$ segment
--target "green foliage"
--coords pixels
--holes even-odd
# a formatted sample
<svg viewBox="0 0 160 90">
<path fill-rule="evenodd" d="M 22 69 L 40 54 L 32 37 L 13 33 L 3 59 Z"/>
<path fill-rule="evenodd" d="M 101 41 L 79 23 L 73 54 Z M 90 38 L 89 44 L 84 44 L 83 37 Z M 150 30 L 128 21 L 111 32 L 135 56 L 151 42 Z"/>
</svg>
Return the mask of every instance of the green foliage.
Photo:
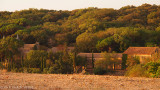
<svg viewBox="0 0 160 90">
<path fill-rule="evenodd" d="M 3 69 L 4 67 L 1 61 L 0 63 L 0 69 Z"/>
<path fill-rule="evenodd" d="M 126 62 L 127 68 L 129 68 L 135 65 L 140 64 L 139 57 L 128 57 Z"/>
<path fill-rule="evenodd" d="M 29 73 L 41 73 L 41 69 L 39 68 L 28 68 L 27 71 Z"/>
<path fill-rule="evenodd" d="M 52 65 L 49 69 L 49 73 L 60 73 L 64 74 L 69 73 L 73 73 L 74 68 L 73 65 L 73 54 L 66 51 L 66 48 L 62 53 L 61 52 L 59 56 L 58 54 L 58 59 L 55 60 L 53 66 Z"/>
<path fill-rule="evenodd" d="M 122 57 L 122 69 L 126 69 L 126 64 L 127 58 L 127 54 L 123 54 Z"/>
<path fill-rule="evenodd" d="M 96 67 L 98 68 L 94 68 L 94 74 L 98 75 L 102 75 L 106 73 L 107 71 L 100 67 Z"/>
<path fill-rule="evenodd" d="M 75 61 L 75 65 L 78 66 L 85 66 L 86 64 L 86 58 L 85 57 L 77 56 Z"/>
<path fill-rule="evenodd" d="M 131 67 L 130 68 L 125 74 L 125 76 L 134 77 L 149 77 L 149 74 L 148 74 L 146 69 L 142 66 L 143 65 L 138 64 L 136 65 L 135 65 Z"/>
<path fill-rule="evenodd" d="M 106 51 L 111 52 L 112 46 L 113 48 L 115 44 L 116 44 L 113 37 L 109 37 L 99 42 L 98 43 L 96 46 L 98 50 L 102 51 Z"/>
<path fill-rule="evenodd" d="M 94 73 L 97 74 L 103 74 L 108 72 L 109 70 L 108 66 L 113 66 L 111 65 L 115 62 L 111 60 L 111 57 L 108 53 L 104 52 L 103 55 L 104 59 L 102 60 L 96 60 L 94 63 Z"/>
<path fill-rule="evenodd" d="M 54 66 L 49 68 L 48 73 L 52 74 L 55 73 L 56 74 L 61 73 L 61 70 L 57 68 L 55 67 L 57 66 Z"/>
<path fill-rule="evenodd" d="M 22 47 L 23 46 L 23 42 L 19 40 L 15 39 L 17 38 L 10 37 L 6 37 L 8 38 L 5 38 L 1 40 L 0 41 L 0 48 L 1 52 L 2 52 L 6 55 L 8 55 L 6 57 L 13 55 L 18 52 L 18 48 Z"/>
<path fill-rule="evenodd" d="M 160 26 L 156 28 L 156 31 L 160 31 Z"/>
<path fill-rule="evenodd" d="M 43 68 L 47 67 L 46 66 L 47 52 L 40 50 L 31 50 L 28 54 L 27 52 L 27 57 L 25 61 L 24 60 L 26 67 L 33 68 L 41 68 L 43 71 Z"/>
<path fill-rule="evenodd" d="M 4 58 L 3 57 L 4 60 L 3 61 L 7 60 L 8 66 L 7 68 L 10 70 L 12 69 L 14 57 L 15 55 L 19 54 L 19 52 L 18 48 L 22 47 L 23 46 L 23 42 L 19 40 L 15 39 L 17 38 L 9 37 L 7 37 L 1 40 L 0 41 L 0 54 L 2 57 L 1 56 L 1 60 L 3 56 Z"/>
<path fill-rule="evenodd" d="M 150 73 L 151 78 L 152 77 L 156 77 L 156 74 L 158 78 L 159 70 L 158 71 L 160 64 L 160 63 L 156 62 L 150 62 L 148 63 L 143 67 L 146 67 L 147 68 L 147 72 Z"/>
<path fill-rule="evenodd" d="M 36 40 L 36 42 L 37 40 L 40 44 L 45 45 L 48 39 L 47 32 L 44 30 L 34 30 L 36 31 L 32 31 L 31 34 Z"/>
<path fill-rule="evenodd" d="M 97 41 L 97 37 L 94 35 L 90 33 L 85 33 L 87 32 L 83 33 L 76 38 L 76 42 L 79 49 L 79 51 L 86 52 L 93 52 L 91 51 L 96 49 L 95 48 Z"/>
<path fill-rule="evenodd" d="M 160 78 L 160 66 L 159 66 L 155 76 L 156 78 Z"/>
<path fill-rule="evenodd" d="M 159 6 L 155 5 L 144 4 L 138 7 L 132 6 L 127 6 L 123 7 L 118 10 L 112 9 L 100 9 L 91 7 L 91 8 L 72 10 L 74 11 L 61 11 L 41 9 L 40 10 L 32 8 L 26 10 L 11 12 L 0 12 L 0 40 L 4 36 L 15 36 L 17 33 L 22 41 L 26 43 L 35 43 L 37 40 L 42 45 L 44 45 L 48 47 L 57 46 L 62 44 L 67 43 L 67 45 L 72 46 L 76 43 L 79 47 L 79 51 L 87 52 L 91 52 L 92 50 L 101 52 L 102 51 L 108 51 L 108 48 L 111 48 L 111 51 L 122 52 L 130 46 L 152 46 L 159 45 L 160 38 L 159 33 L 160 35 L 159 28 L 160 14 Z"/>
</svg>

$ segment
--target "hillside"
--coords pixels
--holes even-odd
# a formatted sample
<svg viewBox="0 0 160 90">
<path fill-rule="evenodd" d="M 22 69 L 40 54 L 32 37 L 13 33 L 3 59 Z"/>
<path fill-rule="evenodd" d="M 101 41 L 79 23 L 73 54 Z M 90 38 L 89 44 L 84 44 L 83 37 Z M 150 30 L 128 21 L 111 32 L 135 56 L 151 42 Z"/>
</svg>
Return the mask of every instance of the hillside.
<svg viewBox="0 0 160 90">
<path fill-rule="evenodd" d="M 0 39 L 10 36 L 15 37 L 19 35 L 20 40 L 27 44 L 31 43 L 35 43 L 37 40 L 42 45 L 49 47 L 61 45 L 66 44 L 69 46 L 77 46 L 80 52 L 90 52 L 93 50 L 95 51 L 93 52 L 110 51 L 122 52 L 130 46 L 158 46 L 160 43 L 160 6 L 154 5 L 144 4 L 138 7 L 132 6 L 127 6 L 123 7 L 118 10 L 106 8 L 103 9 L 90 7 L 91 8 L 72 10 L 74 11 L 61 11 L 41 9 L 40 10 L 31 8 L 32 9 L 12 12 L 2 11 L 0 13 Z"/>
</svg>

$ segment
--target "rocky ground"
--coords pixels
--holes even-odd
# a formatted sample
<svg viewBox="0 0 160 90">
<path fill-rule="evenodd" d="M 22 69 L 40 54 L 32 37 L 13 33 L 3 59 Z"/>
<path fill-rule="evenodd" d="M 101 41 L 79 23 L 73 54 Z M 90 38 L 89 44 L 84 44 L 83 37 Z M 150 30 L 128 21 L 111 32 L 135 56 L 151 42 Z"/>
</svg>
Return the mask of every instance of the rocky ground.
<svg viewBox="0 0 160 90">
<path fill-rule="evenodd" d="M 26 89 L 27 90 L 39 89 L 40 90 L 78 90 L 116 90 L 159 90 L 160 88 L 160 79 L 154 78 L 133 77 L 131 78 L 132 77 L 119 76 L 101 75 L 88 75 L 70 74 L 65 75 L 61 74 L 36 74 L 18 73 L 4 72 L 0 71 L 0 90 L 4 90 L 13 89 L 18 90 L 16 89 L 22 90 Z"/>
</svg>

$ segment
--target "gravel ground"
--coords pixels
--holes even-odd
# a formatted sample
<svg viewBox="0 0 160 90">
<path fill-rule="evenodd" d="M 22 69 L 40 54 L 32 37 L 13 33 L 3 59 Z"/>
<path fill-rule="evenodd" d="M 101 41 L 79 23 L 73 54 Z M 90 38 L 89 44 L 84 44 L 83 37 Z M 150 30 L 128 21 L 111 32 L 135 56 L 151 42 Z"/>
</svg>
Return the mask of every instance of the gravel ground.
<svg viewBox="0 0 160 90">
<path fill-rule="evenodd" d="M 30 90 L 36 89 L 43 90 L 160 90 L 160 79 L 154 78 L 133 77 L 131 78 L 122 76 L 118 76 L 100 75 L 88 75 L 70 74 L 32 74 L 22 73 L 0 72 L 0 90 L 6 90 L 10 89 L 15 90 L 25 90 L 23 89 Z"/>
</svg>

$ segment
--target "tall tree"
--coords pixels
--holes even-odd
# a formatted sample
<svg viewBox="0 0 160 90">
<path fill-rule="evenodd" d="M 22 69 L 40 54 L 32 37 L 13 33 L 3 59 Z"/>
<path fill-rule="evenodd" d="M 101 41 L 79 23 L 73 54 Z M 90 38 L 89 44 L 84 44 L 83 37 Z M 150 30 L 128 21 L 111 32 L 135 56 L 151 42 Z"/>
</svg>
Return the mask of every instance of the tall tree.
<svg viewBox="0 0 160 90">
<path fill-rule="evenodd" d="M 4 54 L 6 60 L 7 59 L 9 64 L 10 62 L 11 64 L 12 65 L 14 57 L 13 56 L 17 54 L 18 54 L 19 50 L 17 49 L 23 46 L 23 42 L 19 40 L 15 39 L 17 38 L 10 37 L 6 37 L 8 38 L 5 38 L 1 40 L 0 41 L 0 53 L 3 54 Z"/>
</svg>

